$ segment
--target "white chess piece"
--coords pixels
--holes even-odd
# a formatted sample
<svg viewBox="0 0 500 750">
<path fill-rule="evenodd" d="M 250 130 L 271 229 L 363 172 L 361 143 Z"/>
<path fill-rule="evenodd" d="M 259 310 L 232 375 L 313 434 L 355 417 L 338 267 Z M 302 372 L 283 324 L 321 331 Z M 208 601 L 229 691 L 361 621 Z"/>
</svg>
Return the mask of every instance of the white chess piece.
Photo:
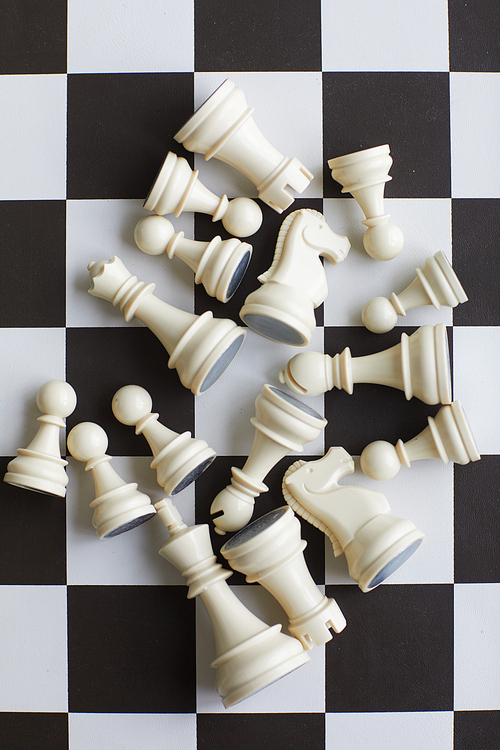
<svg viewBox="0 0 500 750">
<path fill-rule="evenodd" d="M 286 501 L 296 513 L 327 535 L 332 543 L 335 558 L 345 553 L 350 576 L 365 593 L 379 585 L 397 570 L 419 547 L 425 535 L 411 522 L 392 515 L 388 501 L 382 493 L 357 486 L 339 486 L 338 482 L 343 476 L 354 472 L 354 460 L 342 447 L 332 447 L 320 460 L 306 462 L 301 459 L 290 466 L 283 478 L 283 494 Z"/>
<path fill-rule="evenodd" d="M 156 512 L 148 496 L 137 490 L 137 483 L 126 483 L 109 464 L 113 458 L 105 453 L 108 446 L 108 438 L 103 428 L 93 422 L 84 422 L 77 425 L 70 431 L 67 441 L 69 451 L 76 460 L 86 462 L 85 471 L 91 471 L 94 481 L 96 498 L 89 504 L 94 510 L 92 523 L 99 538 L 110 538 L 130 530 L 150 519 Z"/>
<path fill-rule="evenodd" d="M 393 329 L 397 322 L 398 316 L 406 316 L 406 311 L 420 306 L 431 305 L 438 310 L 443 306 L 454 308 L 460 303 L 466 302 L 468 298 L 459 280 L 446 257 L 442 251 L 438 251 L 435 255 L 427 258 L 422 268 L 416 268 L 416 277 L 408 287 L 398 295 L 392 292 L 390 298 L 376 297 L 370 300 L 364 307 L 362 313 L 362 321 L 366 328 L 375 333 L 385 333 Z"/>
<path fill-rule="evenodd" d="M 363 237 L 363 244 L 366 251 L 371 257 L 380 260 L 391 260 L 399 254 L 404 242 L 402 231 L 395 225 L 388 222 L 390 215 L 385 213 L 383 204 L 385 183 L 393 178 L 387 174 L 393 162 L 387 144 L 328 160 L 328 166 L 330 167 L 333 179 L 343 186 L 342 193 L 350 192 L 365 213 L 365 219 L 362 223 L 368 228 Z"/>
<path fill-rule="evenodd" d="M 207 293 L 224 303 L 234 295 L 248 267 L 252 253 L 252 246 L 235 238 L 224 240 L 219 236 L 214 237 L 209 243 L 186 239 L 182 231 L 176 233 L 171 222 L 164 217 L 153 214 L 141 219 L 135 227 L 134 236 L 137 246 L 145 253 L 155 255 L 166 253 L 169 258 L 178 257 L 188 265 L 195 273 L 195 283 L 202 283 Z"/>
<path fill-rule="evenodd" d="M 226 79 L 185 124 L 174 137 L 176 141 L 183 144 L 187 150 L 205 155 L 205 161 L 214 157 L 232 166 L 245 175 L 257 188 L 259 198 L 276 211 L 280 213 L 292 203 L 294 198 L 287 188 L 291 188 L 298 193 L 302 193 L 314 176 L 304 167 L 298 159 L 285 157 L 266 140 L 255 124 L 252 116 L 254 108 L 248 108 L 243 91 L 234 84 L 230 79 Z"/>
<path fill-rule="evenodd" d="M 283 392 L 271 385 L 265 384 L 255 402 L 256 416 L 250 420 L 255 429 L 254 439 L 251 451 L 242 469 L 231 467 L 231 483 L 218 494 L 211 505 L 210 511 L 214 518 L 215 531 L 222 535 L 229 531 L 238 531 L 246 525 L 253 515 L 255 497 L 268 490 L 263 480 L 276 463 L 290 452 L 302 452 L 304 444 L 318 437 L 327 422 L 320 414 L 288 394 Z"/>
<path fill-rule="evenodd" d="M 312 578 L 303 555 L 307 542 L 301 539 L 301 524 L 290 507 L 283 506 L 254 521 L 229 540 L 221 549 L 221 553 L 234 569 L 244 574 L 248 583 L 258 582 L 275 597 L 290 618 L 288 629 L 291 634 L 299 639 L 305 650 L 332 640 L 331 628 L 338 634 L 346 625 L 346 620 L 335 600 L 321 593 Z"/>
<path fill-rule="evenodd" d="M 209 447 L 204 440 L 192 438 L 189 431 L 179 434 L 158 422 L 159 413 L 152 413 L 152 400 L 150 394 L 142 387 L 135 385 L 127 385 L 117 391 L 112 400 L 112 410 L 114 415 L 122 424 L 136 426 L 136 434 L 143 434 L 148 442 L 154 457 L 150 466 L 157 471 L 157 481 L 168 494 L 175 495 L 194 481 L 210 466 L 216 455 L 215 451 Z"/>
<path fill-rule="evenodd" d="M 343 261 L 349 252 L 350 244 L 348 238 L 338 235 L 331 230 L 322 214 L 310 209 L 300 209 L 288 215 L 282 224 L 278 235 L 273 262 L 268 271 L 257 278 L 263 285 L 247 297 L 240 313 L 242 320 L 255 331 L 271 339 L 288 344 L 299 346 L 308 345 L 316 324 L 314 311 L 325 299 L 328 293 L 325 272 L 320 257 L 327 258 L 333 265 Z"/>
<path fill-rule="evenodd" d="M 41 424 L 35 437 L 28 446 L 17 450 L 18 456 L 9 462 L 4 481 L 10 484 L 48 494 L 65 497 L 68 478 L 65 468 L 68 462 L 61 458 L 59 438 L 61 429 L 66 428 L 64 419 L 76 409 L 77 396 L 71 385 L 63 381 L 53 380 L 44 384 L 37 393 L 36 400 L 37 406 L 43 414 L 37 419 Z"/>
<path fill-rule="evenodd" d="M 410 467 L 412 461 L 423 459 L 438 458 L 446 465 L 450 461 L 464 465 L 481 459 L 459 400 L 442 407 L 434 417 L 428 417 L 428 426 L 414 438 L 405 443 L 399 439 L 395 447 L 386 441 L 378 440 L 367 445 L 361 455 L 360 463 L 362 471 L 369 477 L 375 480 L 389 480 L 395 476 L 402 465 Z"/>
<path fill-rule="evenodd" d="M 160 554 L 172 563 L 187 580 L 188 600 L 198 596 L 207 610 L 214 632 L 216 651 L 216 658 L 210 666 L 217 670 L 216 687 L 226 709 L 269 685 L 308 661 L 309 657 L 298 640 L 282 633 L 280 624 L 269 626 L 248 610 L 236 596 L 225 581 L 233 574 L 217 563 L 211 544 L 208 524 L 187 527 L 170 499 L 163 499 L 155 505 L 160 518 L 170 531 L 170 538 L 160 550 Z"/>
<path fill-rule="evenodd" d="M 229 201 L 225 194 L 220 198 L 203 185 L 198 178 L 199 170 L 192 170 L 186 159 L 179 157 L 174 152 L 169 152 L 144 203 L 144 208 L 160 215 L 173 213 L 177 218 L 184 211 L 204 213 L 212 216 L 212 221 L 222 220 L 222 224 L 228 233 L 238 237 L 246 237 L 252 235 L 260 228 L 263 218 L 261 209 L 255 201 L 245 197 L 239 197 Z"/>
<path fill-rule="evenodd" d="M 335 387 L 352 395 L 354 383 L 370 383 L 384 385 L 403 390 L 408 400 L 415 396 L 428 404 L 451 404 L 451 384 L 446 326 L 439 324 L 435 326 L 422 326 L 410 336 L 403 332 L 399 344 L 374 354 L 353 358 L 348 347 L 333 357 L 317 352 L 304 352 L 294 356 L 279 374 L 279 379 L 297 394 L 311 396 L 321 394 Z"/>
<path fill-rule="evenodd" d="M 168 367 L 177 369 L 182 384 L 197 395 L 211 387 L 227 368 L 239 349 L 247 332 L 229 319 L 214 319 L 211 310 L 199 316 L 177 309 L 154 296 L 155 283 L 145 284 L 130 273 L 116 255 L 112 260 L 92 261 L 89 265 L 91 287 L 88 291 L 92 295 L 109 301 L 123 312 L 126 321 L 130 322 L 134 316 L 143 321 L 157 337 L 170 355 Z"/>
</svg>

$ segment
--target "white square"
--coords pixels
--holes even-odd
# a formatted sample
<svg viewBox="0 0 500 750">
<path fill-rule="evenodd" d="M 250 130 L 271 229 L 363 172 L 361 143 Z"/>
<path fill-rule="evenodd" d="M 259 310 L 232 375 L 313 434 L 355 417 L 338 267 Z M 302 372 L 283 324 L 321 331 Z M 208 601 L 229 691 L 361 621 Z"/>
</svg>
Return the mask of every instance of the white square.
<svg viewBox="0 0 500 750">
<path fill-rule="evenodd" d="M 328 71 L 448 71 L 448 10 L 446 0 L 422 0 L 418 4 L 406 3 L 395 0 L 359 0 L 348 3 L 333 3 L 328 0 L 322 0 L 322 69 Z"/>
<path fill-rule="evenodd" d="M 454 398 L 461 402 L 479 453 L 484 454 L 500 454 L 500 433 L 497 416 L 500 410 L 500 390 L 498 386 L 498 372 L 500 365 L 500 327 L 474 327 L 453 327 Z"/>
<path fill-rule="evenodd" d="M 453 750 L 453 712 L 432 712 L 367 713 L 326 713 L 326 750 L 337 750 L 340 746 L 344 750 L 358 750 L 365 748 L 372 750 L 399 750 L 403 747 L 408 750 Z"/>
<path fill-rule="evenodd" d="M 0 142 L 0 200 L 33 200 L 66 199 L 66 75 L 0 75 L 0 120 L 2 124 L 2 138 Z"/>
<path fill-rule="evenodd" d="M 25 712 L 67 712 L 67 679 L 66 586 L 0 586 L 0 660 L 3 678 L 0 682 L 0 707 L 2 711 Z"/>
<path fill-rule="evenodd" d="M 124 748 L 147 748 L 147 750 L 164 750 L 169 746 L 175 746 L 183 750 L 196 750 L 196 714 L 141 714 L 69 713 L 69 750 L 83 750 L 103 748 L 107 750 L 124 750 Z"/>
<path fill-rule="evenodd" d="M 324 318 L 326 326 L 362 326 L 361 313 L 366 303 L 374 297 L 390 297 L 392 292 L 400 293 L 416 278 L 416 268 L 422 268 L 426 258 L 441 250 L 452 263 L 451 226 L 451 199 L 385 199 L 385 210 L 392 215 L 390 221 L 401 228 L 406 241 L 401 254 L 391 261 L 381 262 L 373 259 L 365 251 L 362 244 L 365 228 L 362 222 L 364 215 L 354 199 L 323 199 L 324 216 L 333 232 L 350 237 L 351 248 L 346 259 L 335 267 L 325 260 L 329 293 L 324 304 Z M 452 309 L 447 307 L 437 310 L 430 305 L 409 310 L 406 316 L 398 317 L 397 326 L 414 326 L 443 324 L 452 325 Z M 381 337 L 381 349 L 385 348 Z"/>
<path fill-rule="evenodd" d="M 255 108 L 252 118 L 265 139 L 283 156 L 297 158 L 315 177 L 300 196 L 308 198 L 322 197 L 322 176 L 323 162 L 322 139 L 322 78 L 319 72 L 299 72 L 239 73 L 195 73 L 195 104 L 198 108 L 219 86 L 228 77 L 243 91 L 248 107 Z M 203 184 L 218 195 L 226 194 L 231 198 L 237 196 L 257 197 L 257 190 L 245 176 L 234 168 L 214 158 L 206 162 L 203 155 L 196 155 L 195 165 L 200 171 L 200 178 Z"/>
<path fill-rule="evenodd" d="M 500 620 L 500 584 L 454 584 L 454 682 L 455 710 L 500 710 L 500 632 L 498 624 Z"/>
<path fill-rule="evenodd" d="M 450 73 L 451 154 L 452 160 L 452 197 L 457 198 L 500 198 L 500 172 L 497 166 L 500 162 L 500 145 L 498 135 L 498 125 L 500 113 L 500 73 Z"/>
<path fill-rule="evenodd" d="M 68 0 L 68 73 L 194 71 L 194 6 L 192 2 L 177 2 L 174 6 L 161 0 L 148 0 L 148 3 L 119 2 L 115 0 Z"/>
<path fill-rule="evenodd" d="M 121 259 L 131 274 L 137 276 L 139 281 L 156 283 L 155 296 L 173 306 L 189 312 L 194 312 L 194 275 L 187 265 L 177 258 L 169 259 L 166 253 L 156 256 L 146 254 L 137 247 L 134 240 L 134 228 L 138 221 L 147 215 L 140 200 L 81 200 L 67 202 L 67 327 L 118 327 L 130 325 L 144 326 L 136 317 L 127 324 L 119 308 L 114 308 L 109 301 L 94 297 L 88 293 L 90 284 L 87 266 L 92 261 L 111 259 L 116 255 Z M 186 214 L 177 219 L 171 217 L 176 232 L 184 231 L 187 238 L 193 238 L 193 214 Z"/>
</svg>

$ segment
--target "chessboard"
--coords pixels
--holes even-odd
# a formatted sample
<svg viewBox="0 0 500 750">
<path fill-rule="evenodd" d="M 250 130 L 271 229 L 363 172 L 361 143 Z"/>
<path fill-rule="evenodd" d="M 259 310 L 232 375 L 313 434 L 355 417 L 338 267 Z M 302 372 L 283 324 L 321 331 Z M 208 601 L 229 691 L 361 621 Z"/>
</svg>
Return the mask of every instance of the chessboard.
<svg viewBox="0 0 500 750">
<path fill-rule="evenodd" d="M 28 445 L 38 428 L 35 393 L 49 379 L 67 380 L 79 399 L 66 427 L 92 420 L 107 430 L 114 469 L 157 502 L 162 498 L 146 440 L 112 416 L 112 395 L 126 383 L 146 387 L 163 424 L 204 439 L 219 454 L 207 472 L 174 499 L 186 523 L 209 523 L 216 554 L 225 539 L 214 534 L 209 505 L 230 479 L 230 466 L 242 466 L 252 447 L 254 402 L 265 382 L 282 388 L 277 374 L 299 349 L 248 332 L 243 347 L 219 381 L 206 393 L 195 397 L 167 366 L 168 354 L 148 328 L 88 293 L 88 263 L 117 255 L 140 280 L 156 283 L 156 296 L 183 310 L 239 320 L 239 309 L 271 262 L 283 218 L 298 207 L 321 211 L 332 229 L 352 242 L 347 260 L 335 267 L 325 261 L 329 295 L 316 311 L 317 325 L 307 349 L 334 354 L 349 346 L 354 357 L 386 349 L 422 325 L 444 323 L 448 329 L 454 398 L 461 401 L 482 459 L 464 466 L 419 460 L 387 482 L 369 481 L 359 469 L 343 482 L 383 491 L 395 515 L 412 520 L 426 535 L 422 546 L 387 582 L 365 595 L 349 576 L 344 556 L 335 558 L 326 535 L 302 521 L 306 561 L 320 590 L 335 598 L 348 621 L 345 630 L 310 652 L 310 662 L 234 707 L 225 710 L 214 686 L 215 645 L 209 619 L 200 601 L 189 599 L 182 575 L 157 553 L 169 534 L 157 518 L 115 538 L 99 541 L 92 526 L 93 478 L 60 442 L 69 477 L 66 500 L 2 483 L 0 489 L 0 745 L 3 750 L 80 750 L 302 748 L 390 750 L 492 750 L 498 746 L 500 697 L 499 412 L 500 321 L 498 231 L 500 220 L 500 94 L 499 5 L 492 1 L 441 0 L 348 2 L 305 0 L 235 2 L 207 0 L 43 0 L 4 0 L 0 9 L 0 99 L 2 130 L 0 149 L 1 304 L 0 309 L 0 395 L 2 475 L 17 449 Z M 282 155 L 295 156 L 315 175 L 307 188 L 281 216 L 262 203 L 263 226 L 251 239 L 253 257 L 239 290 L 225 306 L 207 295 L 181 260 L 142 254 L 134 244 L 133 227 L 146 213 L 142 205 L 168 150 L 186 158 L 205 186 L 218 195 L 258 197 L 248 178 L 224 163 L 187 152 L 172 136 L 227 77 L 243 90 L 257 127 Z M 329 421 L 322 435 L 304 447 L 304 459 L 318 459 L 330 446 L 342 446 L 356 458 L 372 440 L 405 441 L 420 433 L 439 409 L 380 385 L 357 384 L 352 395 L 336 390 L 304 400 Z M 373 261 L 363 250 L 362 210 L 330 175 L 328 159 L 387 143 L 394 159 L 383 205 L 406 237 L 402 253 L 390 262 Z M 404 290 L 426 258 L 440 250 L 448 256 L 470 300 L 454 308 L 411 310 L 390 333 L 377 335 L 363 328 L 360 311 L 370 298 Z M 228 583 L 249 609 L 270 624 L 289 622 L 279 604 L 262 588 L 235 572 Z M 297 454 L 277 463 L 265 480 L 270 490 L 257 499 L 255 517 L 284 504 L 280 481 Z M 225 231 L 207 215 L 184 213 L 172 223 L 188 237 L 206 241 Z"/>
</svg>

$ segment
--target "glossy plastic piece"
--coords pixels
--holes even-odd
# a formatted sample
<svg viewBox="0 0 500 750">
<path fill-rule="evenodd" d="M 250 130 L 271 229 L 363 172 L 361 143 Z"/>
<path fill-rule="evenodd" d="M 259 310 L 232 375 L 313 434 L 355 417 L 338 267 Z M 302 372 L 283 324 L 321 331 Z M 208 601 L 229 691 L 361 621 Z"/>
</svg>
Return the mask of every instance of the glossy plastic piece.
<svg viewBox="0 0 500 750">
<path fill-rule="evenodd" d="M 403 247 L 404 239 L 401 230 L 393 224 L 388 222 L 390 215 L 385 213 L 383 204 L 385 183 L 393 178 L 387 174 L 393 162 L 388 144 L 328 160 L 328 166 L 330 167 L 333 179 L 343 186 L 342 193 L 350 192 L 363 211 L 366 219 L 361 223 L 368 227 L 363 238 L 363 244 L 367 253 L 375 259 L 387 261 L 396 257 Z"/>
<path fill-rule="evenodd" d="M 297 394 L 309 396 L 317 395 L 335 388 L 342 389 L 352 395 L 354 383 L 370 383 L 390 386 L 404 391 L 407 399 L 416 397 L 428 404 L 451 404 L 451 384 L 447 332 L 444 323 L 433 326 L 422 326 L 410 336 L 403 332 L 399 344 L 375 354 L 353 358 L 348 347 L 333 357 L 316 352 L 304 352 L 294 356 L 279 374 L 280 382 L 284 383 Z"/>
<path fill-rule="evenodd" d="M 234 84 L 230 79 L 226 79 L 185 124 L 174 137 L 176 141 L 183 144 L 187 150 L 205 155 L 205 161 L 214 157 L 232 166 L 242 173 L 257 187 L 259 198 L 280 214 L 293 202 L 294 198 L 287 188 L 301 194 L 313 178 L 312 173 L 303 166 L 298 159 L 285 157 L 266 140 L 255 124 L 252 116 L 254 108 L 248 108 L 243 91 Z"/>
<path fill-rule="evenodd" d="M 242 469 L 232 467 L 231 483 L 217 495 L 209 509 L 214 518 L 215 531 L 222 535 L 229 531 L 238 531 L 250 521 L 254 510 L 254 499 L 268 489 L 263 480 L 276 463 L 291 451 L 302 452 L 304 444 L 316 438 L 328 422 L 311 408 L 289 395 L 270 385 L 265 384 L 255 402 L 256 416 L 250 420 L 255 429 L 254 440 L 250 454 Z"/>
<path fill-rule="evenodd" d="M 286 472 L 283 479 L 283 492 L 285 499 L 294 511 L 329 537 L 336 557 L 345 553 L 351 578 L 356 581 L 363 592 L 368 592 L 384 581 L 414 553 L 424 538 L 424 534 L 411 522 L 392 515 L 388 501 L 382 493 L 355 486 L 339 486 L 338 481 L 344 476 L 354 472 L 354 463 L 351 456 L 341 447 L 331 447 L 325 456 L 316 461 L 296 461 Z"/>
<path fill-rule="evenodd" d="M 240 312 L 240 317 L 250 328 L 272 340 L 297 346 L 307 345 L 316 326 L 314 309 L 323 303 L 328 293 L 325 272 L 320 257 L 327 258 L 333 265 L 343 261 L 349 252 L 350 244 L 348 238 L 335 234 L 327 224 L 323 215 L 311 209 L 300 209 L 288 215 L 282 224 L 278 235 L 273 262 L 268 271 L 257 278 L 263 285 L 248 296 Z"/>
<path fill-rule="evenodd" d="M 158 515 L 170 532 L 170 538 L 160 550 L 160 554 L 174 565 L 186 579 L 189 599 L 199 596 L 207 611 L 213 628 L 217 655 L 211 666 L 217 670 L 216 687 L 226 709 L 269 685 L 308 661 L 309 657 L 298 640 L 282 633 L 280 624 L 269 626 L 248 610 L 236 596 L 225 581 L 233 574 L 218 564 L 211 545 L 209 528 L 206 524 L 187 527 L 177 510 L 167 497 L 156 504 Z"/>
<path fill-rule="evenodd" d="M 211 310 L 199 316 L 177 309 L 154 296 L 155 283 L 145 284 L 130 273 L 116 255 L 112 260 L 93 261 L 89 265 L 91 287 L 88 291 L 92 295 L 109 301 L 122 311 L 127 322 L 136 317 L 147 325 L 158 338 L 169 354 L 168 367 L 176 369 L 183 385 L 197 395 L 207 390 L 221 376 L 238 351 L 246 335 L 246 331 L 228 319 L 214 319 Z"/>
<path fill-rule="evenodd" d="M 48 494 L 65 497 L 68 478 L 65 468 L 68 462 L 61 458 L 60 445 L 60 430 L 65 428 L 65 418 L 71 414 L 76 407 L 77 399 L 74 389 L 65 381 L 53 380 L 44 384 L 37 393 L 36 400 L 37 406 L 43 414 L 37 420 L 41 424 L 36 435 L 27 448 L 17 449 L 18 456 L 9 462 L 4 479 L 6 483 Z"/>
<path fill-rule="evenodd" d="M 402 464 L 409 468 L 412 461 L 421 459 L 440 458 L 445 465 L 450 461 L 464 465 L 481 459 L 459 400 L 442 407 L 435 417 L 428 417 L 428 426 L 414 438 L 404 444 L 400 439 L 395 446 L 385 441 L 379 440 L 368 445 L 362 452 L 360 462 L 361 468 L 366 475 L 375 480 L 388 480 L 396 476 Z"/>
</svg>

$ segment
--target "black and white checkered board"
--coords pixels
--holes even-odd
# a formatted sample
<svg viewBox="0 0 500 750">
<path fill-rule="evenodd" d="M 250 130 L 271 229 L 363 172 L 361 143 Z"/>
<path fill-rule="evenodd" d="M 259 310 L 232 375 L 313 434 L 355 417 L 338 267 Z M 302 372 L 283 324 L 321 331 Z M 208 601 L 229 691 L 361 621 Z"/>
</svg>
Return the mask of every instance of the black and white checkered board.
<svg viewBox="0 0 500 750">
<path fill-rule="evenodd" d="M 4 750 L 260 749 L 493 750 L 498 747 L 500 587 L 498 493 L 500 463 L 499 396 L 500 332 L 498 229 L 500 221 L 499 98 L 500 91 L 499 6 L 495 0 L 360 0 L 354 3 L 337 0 L 137 0 L 1 0 L 0 5 L 0 253 L 0 396 L 2 473 L 18 447 L 26 446 L 38 428 L 35 392 L 47 379 L 67 379 L 76 389 L 79 405 L 67 424 L 95 420 L 108 431 L 115 469 L 157 500 L 161 498 L 145 440 L 115 421 L 109 404 L 116 389 L 129 382 L 146 386 L 163 423 L 204 438 L 220 454 L 210 470 L 175 499 L 187 522 L 210 522 L 209 504 L 250 450 L 255 396 L 297 350 L 250 333 L 241 352 L 218 384 L 198 399 L 182 388 L 160 344 L 141 323 L 125 324 L 119 310 L 87 294 L 87 263 L 117 254 L 141 280 L 157 282 L 157 295 L 184 309 L 233 317 L 270 263 L 281 218 L 265 206 L 263 228 L 253 237 L 254 257 L 241 289 L 226 308 L 208 297 L 182 263 L 139 253 L 131 237 L 143 200 L 168 149 L 199 167 L 202 182 L 219 194 L 256 196 L 252 185 L 228 166 L 186 153 L 172 137 L 194 110 L 227 76 L 243 89 L 261 132 L 284 154 L 298 157 L 316 176 L 292 208 L 311 206 L 323 212 L 333 230 L 349 236 L 353 248 L 343 265 L 327 268 L 329 293 L 309 348 L 334 353 L 348 344 L 355 356 L 386 348 L 420 324 L 444 322 L 450 329 L 455 398 L 461 399 L 483 459 L 464 467 L 422 460 L 382 486 L 395 514 L 411 519 L 427 536 L 420 550 L 384 585 L 366 595 L 348 578 L 344 558 L 335 559 L 324 535 L 303 522 L 307 561 L 317 583 L 338 600 L 349 625 L 325 647 L 312 650 L 310 663 L 232 709 L 224 710 L 214 688 L 212 633 L 201 602 L 188 601 L 182 578 L 157 553 L 168 534 L 157 519 L 114 539 L 99 542 L 91 525 L 92 479 L 70 456 L 67 501 L 0 484 L 0 747 Z M 407 439 L 421 430 L 435 410 L 392 389 L 359 385 L 352 396 L 336 391 L 308 402 L 329 418 L 325 434 L 305 449 L 317 458 L 332 444 L 357 455 L 372 439 Z M 361 210 L 329 176 L 328 158 L 389 142 L 394 162 L 386 192 L 387 209 L 406 235 L 404 252 L 389 264 L 371 260 L 362 250 Z M 407 314 L 406 326 L 382 337 L 361 327 L 360 310 L 369 298 L 404 289 L 423 259 L 439 249 L 450 257 L 471 301 L 452 311 L 426 308 Z M 267 622 L 285 621 L 285 615 L 265 591 L 233 575 L 236 594 Z M 279 484 L 291 458 L 283 460 L 268 478 L 270 492 L 256 502 L 260 514 L 283 503 Z M 174 225 L 188 236 L 208 240 L 217 232 L 206 217 L 183 215 Z M 358 469 L 348 482 L 373 487 Z"/>
</svg>

